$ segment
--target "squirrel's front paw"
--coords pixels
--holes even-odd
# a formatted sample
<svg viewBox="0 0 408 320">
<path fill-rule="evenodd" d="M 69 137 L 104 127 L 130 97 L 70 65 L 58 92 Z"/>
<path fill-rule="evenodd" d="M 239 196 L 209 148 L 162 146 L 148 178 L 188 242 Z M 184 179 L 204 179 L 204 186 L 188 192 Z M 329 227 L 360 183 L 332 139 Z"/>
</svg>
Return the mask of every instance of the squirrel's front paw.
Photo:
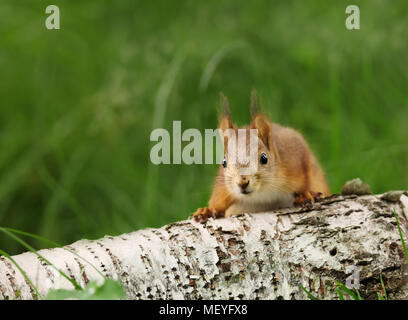
<svg viewBox="0 0 408 320">
<path fill-rule="evenodd" d="M 219 212 L 214 209 L 206 207 L 202 208 L 198 208 L 194 214 L 192 215 L 196 222 L 209 220 L 207 219 L 211 217 L 214 218 L 219 218 L 224 217 L 225 213 L 223 212 Z"/>
<path fill-rule="evenodd" d="M 314 204 L 315 202 L 320 200 L 322 197 L 322 193 L 318 192 L 317 193 L 311 192 L 305 191 L 307 192 L 296 192 L 294 195 L 294 202 L 295 206 L 306 206 Z"/>
</svg>

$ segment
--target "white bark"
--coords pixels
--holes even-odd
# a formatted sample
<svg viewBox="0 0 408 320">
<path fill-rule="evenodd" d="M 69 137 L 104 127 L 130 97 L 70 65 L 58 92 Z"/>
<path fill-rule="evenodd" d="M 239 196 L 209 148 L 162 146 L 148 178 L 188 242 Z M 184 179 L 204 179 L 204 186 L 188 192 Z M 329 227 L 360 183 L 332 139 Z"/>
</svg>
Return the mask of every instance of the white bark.
<svg viewBox="0 0 408 320">
<path fill-rule="evenodd" d="M 408 193 L 388 196 L 389 201 L 373 195 L 359 196 L 334 196 L 323 200 L 308 208 L 289 208 L 267 213 L 249 214 L 199 223 L 189 220 L 173 223 L 158 229 L 146 229 L 116 237 L 107 236 L 97 241 L 82 240 L 63 248 L 40 250 L 40 254 L 84 287 L 89 280 L 103 279 L 90 264 L 95 265 L 104 275 L 120 280 L 125 288 L 129 299 L 308 299 L 300 287 L 302 285 L 314 295 L 327 299 L 337 298 L 334 280 L 346 283 L 346 278 L 350 276 L 350 267 L 356 266 L 360 273 L 360 294 L 365 298 L 376 299 L 381 287 L 380 273 L 384 281 L 389 298 L 408 298 L 406 263 L 393 210 L 397 212 L 404 236 L 408 228 Z M 45 296 L 50 288 L 73 288 L 72 284 L 33 253 L 28 252 L 13 257 L 37 287 L 41 295 Z M 13 263 L 5 257 L 0 257 L 0 298 L 13 299 L 19 290 L 19 299 L 33 299 L 34 291 Z M 66 249 L 75 251 L 81 258 Z"/>
</svg>

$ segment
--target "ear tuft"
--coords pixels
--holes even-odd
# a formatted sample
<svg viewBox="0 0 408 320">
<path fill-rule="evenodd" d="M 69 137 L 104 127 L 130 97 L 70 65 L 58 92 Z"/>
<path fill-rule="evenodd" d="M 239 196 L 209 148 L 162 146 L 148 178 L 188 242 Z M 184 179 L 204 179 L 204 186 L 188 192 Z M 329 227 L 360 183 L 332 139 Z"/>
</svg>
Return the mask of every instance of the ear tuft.
<svg viewBox="0 0 408 320">
<path fill-rule="evenodd" d="M 251 119 L 253 119 L 257 114 L 261 113 L 260 108 L 258 101 L 257 93 L 255 89 L 254 88 L 251 92 L 251 105 L 250 103 Z"/>
<path fill-rule="evenodd" d="M 228 100 L 222 92 L 220 94 L 220 101 L 222 110 L 219 124 L 219 128 L 222 130 L 233 128 L 233 125 L 231 120 L 231 116 L 229 104 Z"/>
<path fill-rule="evenodd" d="M 222 115 L 230 118 L 231 116 L 229 102 L 225 95 L 221 92 L 220 93 L 220 101 L 222 109 Z"/>
</svg>

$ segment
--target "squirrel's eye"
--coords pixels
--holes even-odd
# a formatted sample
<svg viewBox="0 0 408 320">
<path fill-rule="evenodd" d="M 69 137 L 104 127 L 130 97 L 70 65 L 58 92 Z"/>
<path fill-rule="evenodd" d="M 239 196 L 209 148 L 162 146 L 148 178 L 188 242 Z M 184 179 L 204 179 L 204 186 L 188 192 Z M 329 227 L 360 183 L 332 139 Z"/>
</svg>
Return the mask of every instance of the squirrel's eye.
<svg viewBox="0 0 408 320">
<path fill-rule="evenodd" d="M 225 169 L 227 166 L 227 162 L 225 156 L 222 163 L 222 164 Z"/>
<path fill-rule="evenodd" d="M 264 165 L 265 164 L 267 164 L 268 160 L 268 159 L 265 153 L 262 153 L 260 157 L 260 163 Z"/>
</svg>

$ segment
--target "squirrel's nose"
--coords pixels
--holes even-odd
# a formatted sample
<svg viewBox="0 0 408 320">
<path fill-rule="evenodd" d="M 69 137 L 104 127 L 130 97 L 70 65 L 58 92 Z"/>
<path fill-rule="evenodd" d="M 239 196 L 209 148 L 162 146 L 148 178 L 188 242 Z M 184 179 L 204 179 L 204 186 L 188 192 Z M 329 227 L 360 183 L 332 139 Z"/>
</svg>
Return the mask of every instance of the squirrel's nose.
<svg viewBox="0 0 408 320">
<path fill-rule="evenodd" d="M 238 182 L 238 185 L 242 190 L 245 190 L 249 184 L 249 181 L 245 180 L 243 182 L 242 180 L 239 184 Z"/>
</svg>

